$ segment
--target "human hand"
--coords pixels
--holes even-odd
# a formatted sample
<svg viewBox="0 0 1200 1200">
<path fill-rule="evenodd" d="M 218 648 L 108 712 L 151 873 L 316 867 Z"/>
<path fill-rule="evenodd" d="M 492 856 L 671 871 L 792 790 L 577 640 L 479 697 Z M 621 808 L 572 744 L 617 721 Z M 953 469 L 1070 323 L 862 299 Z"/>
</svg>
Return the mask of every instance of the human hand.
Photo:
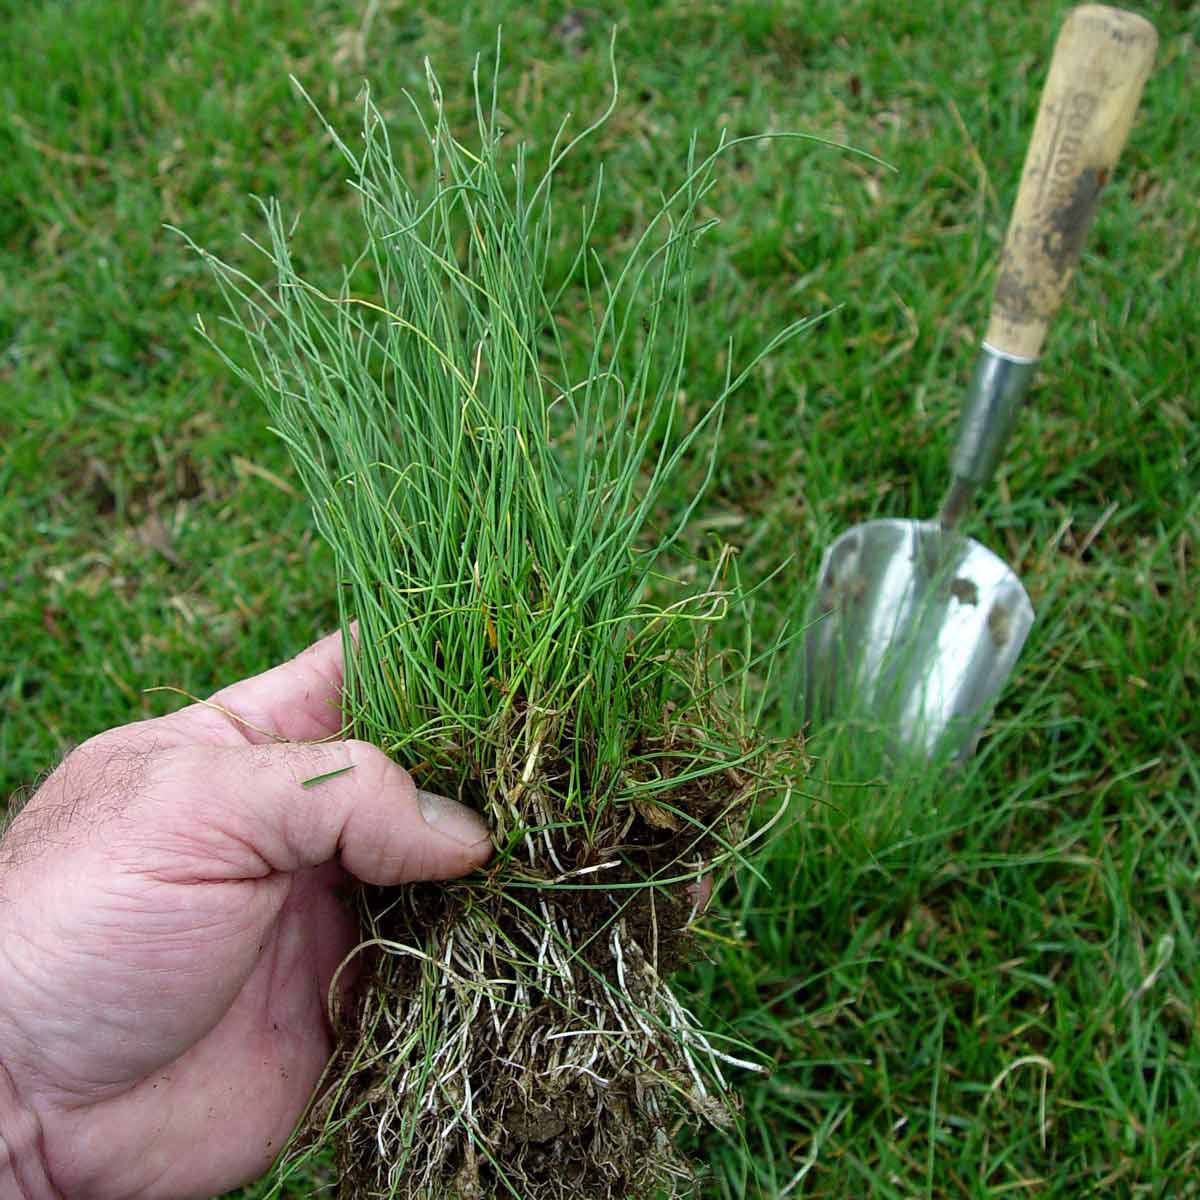
<svg viewBox="0 0 1200 1200">
<path fill-rule="evenodd" d="M 103 733 L 72 752 L 23 809 L 0 843 L 0 1198 L 50 1196 L 104 1200 L 207 1198 L 252 1179 L 266 1170 L 305 1106 L 332 1049 L 326 997 L 335 970 L 356 943 L 356 927 L 335 893 L 349 875 L 379 885 L 451 878 L 483 864 L 492 849 L 479 815 L 451 801 L 418 792 L 409 776 L 373 746 L 353 741 L 312 742 L 340 731 L 341 639 L 334 634 L 286 664 L 220 692 L 212 700 L 245 724 L 205 704 Z M 305 787 L 304 782 L 352 765 L 354 769 Z"/>
</svg>

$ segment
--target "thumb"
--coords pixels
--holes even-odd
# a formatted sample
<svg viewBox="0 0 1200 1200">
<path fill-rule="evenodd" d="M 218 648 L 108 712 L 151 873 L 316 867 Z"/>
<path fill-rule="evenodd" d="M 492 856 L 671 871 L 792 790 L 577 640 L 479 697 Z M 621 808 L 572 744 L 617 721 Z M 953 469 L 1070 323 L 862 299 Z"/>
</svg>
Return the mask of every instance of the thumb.
<svg viewBox="0 0 1200 1200">
<path fill-rule="evenodd" d="M 294 743 L 255 746 L 178 748 L 164 752 L 159 765 L 169 772 L 171 785 L 160 791 L 177 819 L 192 879 L 201 867 L 196 854 L 207 857 L 207 878 L 254 877 L 271 871 L 290 872 L 338 859 L 346 870 L 364 882 L 381 885 L 457 877 L 485 863 L 492 851 L 488 830 L 478 813 L 451 799 L 418 790 L 409 774 L 368 743 L 353 740 L 315 745 Z"/>
</svg>

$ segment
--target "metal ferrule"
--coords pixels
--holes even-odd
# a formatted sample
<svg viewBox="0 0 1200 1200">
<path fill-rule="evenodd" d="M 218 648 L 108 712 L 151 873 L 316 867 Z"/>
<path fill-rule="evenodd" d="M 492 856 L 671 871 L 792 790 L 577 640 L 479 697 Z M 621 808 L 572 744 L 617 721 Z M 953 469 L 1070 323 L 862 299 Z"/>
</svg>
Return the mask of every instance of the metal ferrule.
<svg viewBox="0 0 1200 1200">
<path fill-rule="evenodd" d="M 1036 366 L 1036 360 L 1006 354 L 983 342 L 965 402 L 957 443 L 951 461 L 954 482 L 942 508 L 941 523 L 947 526 L 955 525 L 974 492 L 989 481 L 1013 427 Z"/>
</svg>

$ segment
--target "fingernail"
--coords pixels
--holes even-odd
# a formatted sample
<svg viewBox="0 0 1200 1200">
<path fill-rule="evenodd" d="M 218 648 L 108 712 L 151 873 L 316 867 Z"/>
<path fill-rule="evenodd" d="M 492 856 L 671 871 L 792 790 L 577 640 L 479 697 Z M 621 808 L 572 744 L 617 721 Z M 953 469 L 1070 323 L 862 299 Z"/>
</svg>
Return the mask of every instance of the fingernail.
<svg viewBox="0 0 1200 1200">
<path fill-rule="evenodd" d="M 472 809 L 454 800 L 434 793 L 418 790 L 417 797 L 422 817 L 428 825 L 464 846 L 473 847 L 488 839 L 491 835 L 482 818 Z"/>
</svg>

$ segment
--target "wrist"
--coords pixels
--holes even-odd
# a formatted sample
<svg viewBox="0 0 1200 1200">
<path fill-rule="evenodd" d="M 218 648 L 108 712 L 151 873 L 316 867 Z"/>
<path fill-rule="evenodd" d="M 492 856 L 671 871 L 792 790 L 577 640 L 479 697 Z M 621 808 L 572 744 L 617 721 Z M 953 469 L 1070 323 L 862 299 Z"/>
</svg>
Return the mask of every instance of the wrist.
<svg viewBox="0 0 1200 1200">
<path fill-rule="evenodd" d="M 4 1066 L 0 1062 L 0 1200 L 62 1200 L 48 1173 L 43 1152 L 41 1123 L 35 1112 L 21 1103 L 12 1080 Z"/>
</svg>

